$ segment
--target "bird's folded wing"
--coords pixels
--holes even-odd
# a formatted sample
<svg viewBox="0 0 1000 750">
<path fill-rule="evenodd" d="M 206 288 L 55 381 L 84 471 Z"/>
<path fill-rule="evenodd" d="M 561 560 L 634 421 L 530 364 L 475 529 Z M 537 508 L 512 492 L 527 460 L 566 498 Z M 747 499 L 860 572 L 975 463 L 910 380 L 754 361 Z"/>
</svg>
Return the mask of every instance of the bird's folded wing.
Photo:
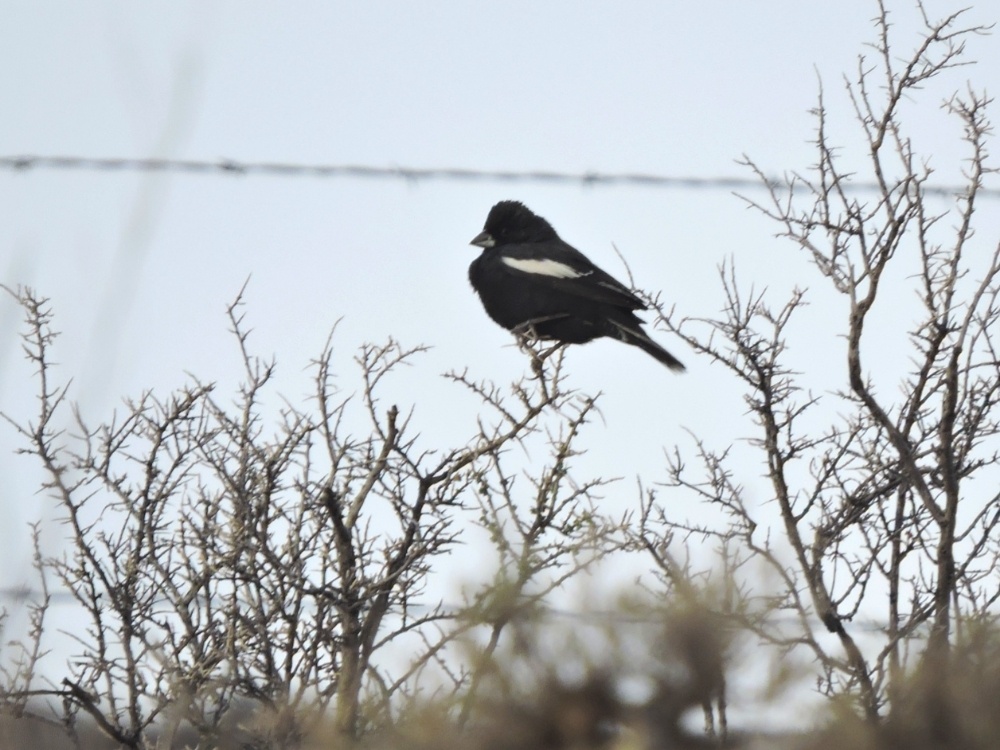
<svg viewBox="0 0 1000 750">
<path fill-rule="evenodd" d="M 552 254 L 558 257 L 517 257 L 521 254 L 506 253 L 501 257 L 501 261 L 508 270 L 532 279 L 537 283 L 542 283 L 564 292 L 583 298 L 630 309 L 646 309 L 645 304 L 625 286 L 577 253 L 578 258 L 566 253 Z"/>
</svg>

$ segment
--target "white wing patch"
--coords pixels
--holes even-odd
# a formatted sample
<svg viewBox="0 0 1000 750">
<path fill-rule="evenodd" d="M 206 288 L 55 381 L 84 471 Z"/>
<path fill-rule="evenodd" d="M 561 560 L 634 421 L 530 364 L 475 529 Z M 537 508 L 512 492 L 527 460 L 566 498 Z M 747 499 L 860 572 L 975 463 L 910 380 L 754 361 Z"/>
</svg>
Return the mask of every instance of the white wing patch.
<svg viewBox="0 0 1000 750">
<path fill-rule="evenodd" d="M 502 262 L 508 266 L 522 272 L 562 279 L 574 279 L 590 275 L 593 271 L 580 271 L 566 264 L 549 259 L 519 259 L 507 257 L 501 257 Z"/>
</svg>

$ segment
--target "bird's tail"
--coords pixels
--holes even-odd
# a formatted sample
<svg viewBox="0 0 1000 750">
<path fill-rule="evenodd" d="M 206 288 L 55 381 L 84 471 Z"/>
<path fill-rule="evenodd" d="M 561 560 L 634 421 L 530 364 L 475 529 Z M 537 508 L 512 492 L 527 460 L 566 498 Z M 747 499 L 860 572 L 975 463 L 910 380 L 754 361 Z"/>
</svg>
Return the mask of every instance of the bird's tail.
<svg viewBox="0 0 1000 750">
<path fill-rule="evenodd" d="M 612 319 L 611 323 L 617 338 L 628 344 L 636 346 L 652 356 L 672 370 L 680 372 L 687 368 L 675 357 L 649 337 L 639 325 L 629 325 Z"/>
</svg>

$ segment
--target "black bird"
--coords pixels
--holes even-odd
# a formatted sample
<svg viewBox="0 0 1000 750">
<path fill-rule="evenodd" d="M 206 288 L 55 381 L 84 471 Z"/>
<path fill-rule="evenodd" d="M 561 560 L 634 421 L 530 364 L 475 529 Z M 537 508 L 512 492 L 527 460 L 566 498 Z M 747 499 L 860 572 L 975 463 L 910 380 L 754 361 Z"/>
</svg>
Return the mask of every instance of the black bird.
<svg viewBox="0 0 1000 750">
<path fill-rule="evenodd" d="M 634 311 L 646 309 L 646 305 L 627 287 L 596 266 L 580 252 L 562 240 L 548 222 L 518 201 L 502 201 L 493 206 L 487 218 L 484 230 L 469 243 L 484 249 L 469 269 L 469 278 L 490 317 L 501 326 L 518 334 L 567 343 L 584 343 L 600 337 L 610 337 L 640 348 L 673 370 L 683 371 L 684 365 L 647 335 Z"/>
</svg>

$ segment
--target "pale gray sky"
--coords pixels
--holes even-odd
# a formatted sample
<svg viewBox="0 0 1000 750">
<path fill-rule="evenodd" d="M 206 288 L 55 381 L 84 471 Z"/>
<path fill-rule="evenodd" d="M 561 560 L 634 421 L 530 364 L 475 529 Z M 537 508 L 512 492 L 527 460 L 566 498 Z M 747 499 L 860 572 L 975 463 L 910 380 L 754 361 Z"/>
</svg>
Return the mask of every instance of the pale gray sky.
<svg viewBox="0 0 1000 750">
<path fill-rule="evenodd" d="M 75 155 L 517 170 L 643 172 L 683 177 L 749 176 L 734 160 L 747 153 L 770 173 L 806 169 L 814 162 L 812 109 L 822 77 L 836 141 L 856 145 L 841 75 L 854 75 L 863 43 L 873 39 L 874 3 L 788 0 L 673 2 L 233 2 L 13 2 L 0 5 L 0 155 Z M 527 365 L 508 337 L 485 316 L 465 277 L 476 250 L 468 245 L 496 200 L 517 198 L 548 219 L 564 238 L 616 276 L 624 275 L 611 243 L 624 253 L 641 288 L 660 292 L 686 315 L 713 316 L 723 304 L 715 268 L 725 257 L 777 297 L 794 285 L 818 287 L 812 321 L 829 320 L 835 312 L 807 260 L 728 190 L 460 182 L 0 170 L 0 281 L 31 285 L 53 300 L 62 375 L 75 378 L 71 393 L 93 420 L 106 419 L 123 396 L 183 385 L 188 371 L 230 387 L 241 374 L 223 311 L 249 275 L 246 312 L 256 353 L 278 357 L 281 392 L 296 400 L 308 392 L 306 365 L 320 350 L 335 320 L 344 383 L 354 384 L 351 357 L 359 344 L 392 336 L 407 344 L 434 347 L 394 388 L 401 404 L 415 403 L 427 438 L 453 444 L 474 429 L 474 414 L 449 414 L 456 390 L 438 376 L 453 367 L 508 383 Z M 654 336 L 688 365 L 689 373 L 677 377 L 640 352 L 605 341 L 575 349 L 569 359 L 575 385 L 585 392 L 603 391 L 604 424 L 592 424 L 586 439 L 593 473 L 626 477 L 611 504 L 634 497 L 634 477 L 662 479 L 662 449 L 689 441 L 681 429 L 689 427 L 719 445 L 746 433 L 739 392 L 730 377 L 660 331 Z M 32 494 L 34 466 L 10 453 L 16 443 L 7 429 L 0 436 L 2 483 L 2 585 L 29 583 L 26 523 L 50 516 L 46 498 Z M 947 181 L 957 175 L 959 125 L 936 110 L 948 87 L 1000 88 L 1000 50 L 995 38 L 981 38 L 968 55 L 981 64 L 955 72 L 940 93 L 928 92 L 911 124 L 918 142 Z M 30 370 L 19 355 L 19 312 L 4 299 L 0 303 L 0 406 L 17 415 L 31 408 Z M 840 362 L 835 337 L 803 340 L 802 358 L 816 366 L 817 387 Z M 911 51 L 920 19 L 912 1 L 890 2 L 901 55 Z M 932 17 L 969 4 L 930 0 Z M 982 2 L 969 21 L 989 23 L 995 10 Z M 748 464 L 744 481 L 752 487 L 764 469 Z"/>
</svg>

